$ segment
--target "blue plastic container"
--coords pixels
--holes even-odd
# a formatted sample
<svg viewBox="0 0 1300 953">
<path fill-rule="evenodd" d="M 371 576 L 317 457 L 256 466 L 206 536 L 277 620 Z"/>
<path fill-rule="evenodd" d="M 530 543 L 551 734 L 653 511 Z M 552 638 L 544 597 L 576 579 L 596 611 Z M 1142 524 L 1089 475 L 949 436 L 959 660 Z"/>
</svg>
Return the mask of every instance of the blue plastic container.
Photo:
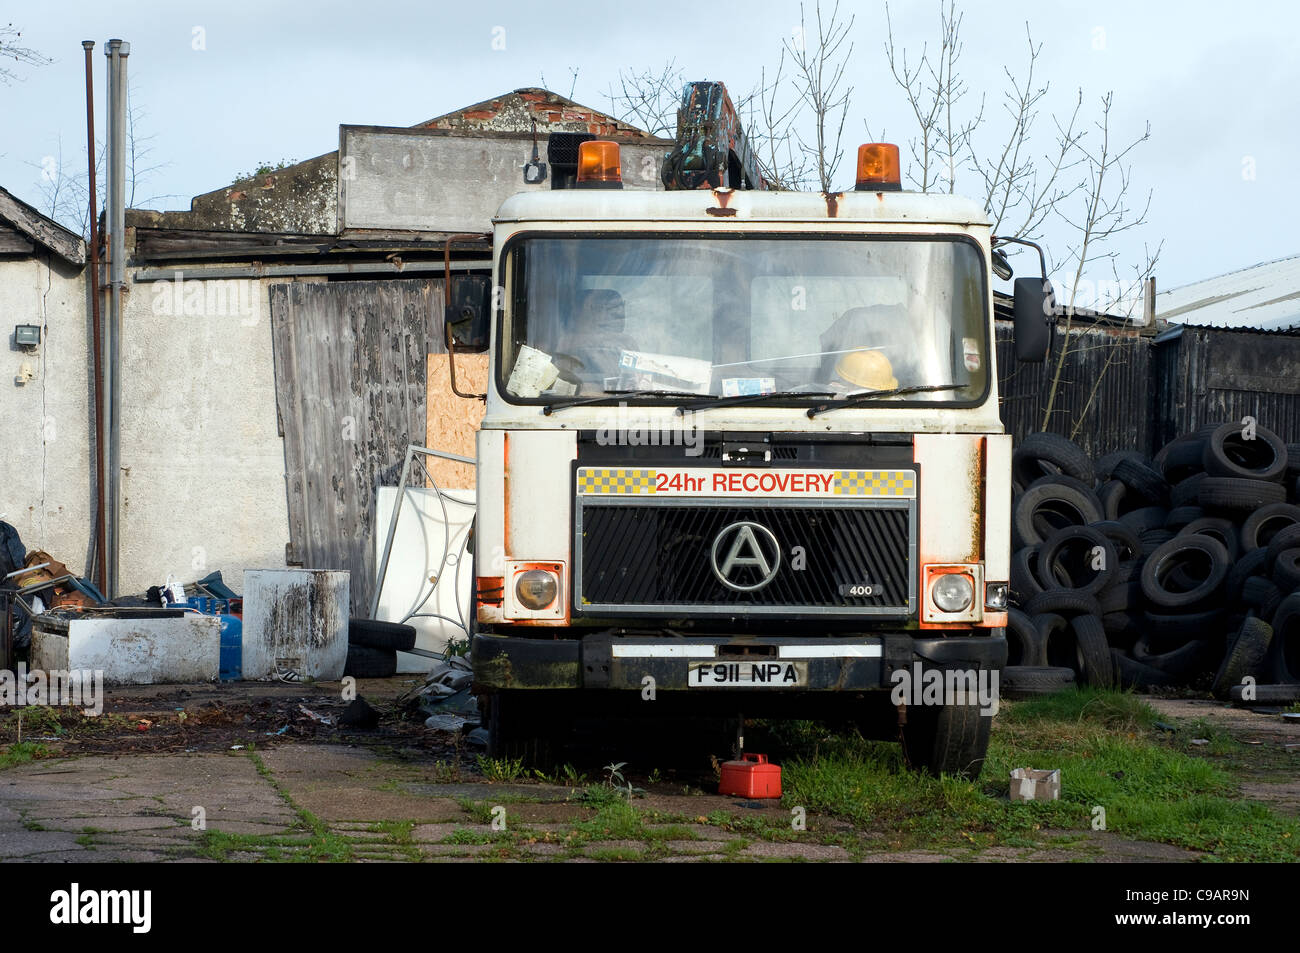
<svg viewBox="0 0 1300 953">
<path fill-rule="evenodd" d="M 230 613 L 230 601 L 226 599 L 218 599 L 210 597 L 191 597 L 186 600 L 187 606 L 205 615 L 216 615 L 220 621 L 220 646 L 219 677 L 221 681 L 239 680 L 242 676 L 242 619 Z"/>
</svg>

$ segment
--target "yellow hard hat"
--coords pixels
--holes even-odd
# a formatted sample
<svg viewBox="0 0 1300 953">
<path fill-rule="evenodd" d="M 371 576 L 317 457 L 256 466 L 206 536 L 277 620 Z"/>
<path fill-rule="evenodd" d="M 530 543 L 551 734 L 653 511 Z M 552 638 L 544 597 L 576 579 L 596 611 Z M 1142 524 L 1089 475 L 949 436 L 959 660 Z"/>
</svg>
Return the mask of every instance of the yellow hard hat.
<svg viewBox="0 0 1300 953">
<path fill-rule="evenodd" d="M 868 390 L 888 390 L 898 387 L 898 381 L 893 375 L 891 362 L 880 350 L 858 349 L 843 355 L 838 362 L 835 369 L 837 375 L 849 383 Z"/>
</svg>

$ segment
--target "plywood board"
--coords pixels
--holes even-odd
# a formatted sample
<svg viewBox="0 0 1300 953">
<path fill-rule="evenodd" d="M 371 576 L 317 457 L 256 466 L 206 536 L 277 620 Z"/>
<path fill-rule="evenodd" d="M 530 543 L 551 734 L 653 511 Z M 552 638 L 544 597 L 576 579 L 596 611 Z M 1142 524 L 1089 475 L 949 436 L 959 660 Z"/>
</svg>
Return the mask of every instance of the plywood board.
<svg viewBox="0 0 1300 953">
<path fill-rule="evenodd" d="M 425 445 L 430 448 L 470 457 L 475 457 L 476 434 L 484 412 L 484 403 L 479 400 L 459 397 L 451 391 L 447 354 L 431 354 L 428 358 L 427 381 L 427 432 Z M 473 490 L 475 486 L 475 468 L 468 465 L 427 456 L 424 460 L 434 484 L 445 489 Z M 458 354 L 455 358 L 457 384 L 462 393 L 485 393 L 488 385 L 488 354 Z"/>
</svg>

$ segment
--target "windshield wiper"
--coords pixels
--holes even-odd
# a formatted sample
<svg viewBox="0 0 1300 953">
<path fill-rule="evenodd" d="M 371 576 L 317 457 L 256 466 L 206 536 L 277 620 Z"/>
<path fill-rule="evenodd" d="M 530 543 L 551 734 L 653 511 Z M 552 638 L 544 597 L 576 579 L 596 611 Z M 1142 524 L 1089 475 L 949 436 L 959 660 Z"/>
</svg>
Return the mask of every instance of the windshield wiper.
<svg viewBox="0 0 1300 953">
<path fill-rule="evenodd" d="M 969 385 L 959 383 L 949 383 L 930 385 L 917 385 L 880 390 L 860 392 L 837 401 L 821 404 L 808 410 L 807 415 L 810 419 L 829 410 L 846 408 L 870 401 L 894 396 L 959 389 Z"/>
<path fill-rule="evenodd" d="M 778 391 L 761 394 L 736 395 L 712 399 L 705 402 L 693 404 L 691 409 L 706 409 L 761 402 L 770 399 L 784 399 L 804 397 L 825 397 L 834 396 L 835 392 L 825 391 Z M 678 407 L 679 412 L 685 409 Z"/>
<path fill-rule="evenodd" d="M 688 392 L 668 390 L 642 390 L 629 389 L 606 391 L 600 395 L 592 397 L 558 402 L 546 405 L 543 409 L 544 415 L 551 415 L 554 411 L 579 406 L 594 405 L 616 402 L 630 396 L 659 397 L 673 397 L 690 398 L 698 400 L 705 400 L 709 396 Z"/>
</svg>

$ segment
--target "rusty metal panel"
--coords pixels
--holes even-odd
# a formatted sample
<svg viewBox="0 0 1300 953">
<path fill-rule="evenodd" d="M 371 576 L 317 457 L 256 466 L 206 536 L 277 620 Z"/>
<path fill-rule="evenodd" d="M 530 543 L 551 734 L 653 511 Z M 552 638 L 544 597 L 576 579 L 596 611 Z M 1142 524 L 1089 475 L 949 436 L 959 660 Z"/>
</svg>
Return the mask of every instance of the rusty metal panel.
<svg viewBox="0 0 1300 953">
<path fill-rule="evenodd" d="M 429 331 L 442 296 L 438 281 L 400 280 L 274 284 L 270 292 L 277 403 L 284 438 L 291 563 L 312 569 L 350 570 L 353 611 L 367 612 L 376 571 L 373 542 L 376 486 L 397 484 L 407 445 L 426 441 L 427 354 L 444 350 Z"/>
<path fill-rule="evenodd" d="M 505 199 L 521 191 L 551 190 L 550 178 L 532 186 L 523 181 L 522 167 L 532 154 L 532 135 L 513 133 L 456 134 L 446 130 L 340 126 L 338 223 L 340 233 L 490 232 L 492 217 Z M 660 175 L 664 144 L 651 140 L 647 142 L 619 142 L 625 190 L 661 190 Z M 545 156 L 546 131 L 538 131 L 539 152 Z"/>
</svg>

